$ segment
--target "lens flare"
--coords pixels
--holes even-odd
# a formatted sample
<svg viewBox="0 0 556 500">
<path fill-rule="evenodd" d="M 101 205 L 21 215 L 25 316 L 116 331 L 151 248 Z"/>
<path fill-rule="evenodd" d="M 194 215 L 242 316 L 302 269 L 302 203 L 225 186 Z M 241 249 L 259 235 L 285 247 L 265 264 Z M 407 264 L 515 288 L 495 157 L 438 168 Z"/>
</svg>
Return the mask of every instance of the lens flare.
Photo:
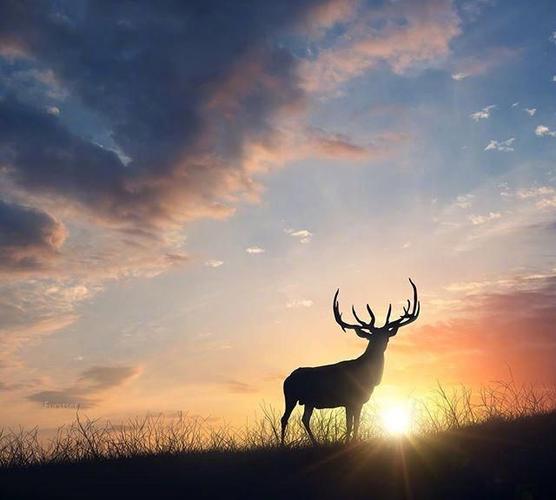
<svg viewBox="0 0 556 500">
<path fill-rule="evenodd" d="M 404 435 L 409 434 L 411 427 L 411 411 L 406 405 L 397 405 L 386 408 L 382 412 L 383 427 L 388 434 L 395 435 Z"/>
</svg>

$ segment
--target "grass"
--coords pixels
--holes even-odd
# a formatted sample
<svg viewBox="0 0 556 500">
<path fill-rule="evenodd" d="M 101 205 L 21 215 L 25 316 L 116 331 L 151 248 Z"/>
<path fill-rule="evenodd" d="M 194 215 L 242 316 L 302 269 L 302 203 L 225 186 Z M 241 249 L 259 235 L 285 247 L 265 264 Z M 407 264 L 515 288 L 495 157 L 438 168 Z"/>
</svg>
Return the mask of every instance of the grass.
<svg viewBox="0 0 556 500">
<path fill-rule="evenodd" d="M 279 447 L 279 413 L 269 406 L 261 406 L 262 416 L 256 425 L 240 429 L 224 426 L 213 426 L 207 421 L 182 414 L 172 420 L 161 416 L 137 418 L 121 424 L 91 420 L 79 414 L 72 424 L 61 428 L 48 440 L 41 439 L 38 429 L 0 430 L 0 498 L 118 498 L 127 497 L 250 498 L 364 498 L 373 495 L 379 498 L 551 498 L 554 489 L 549 479 L 556 454 L 556 399 L 553 391 L 511 383 L 498 383 L 474 392 L 465 387 L 448 390 L 440 385 L 430 398 L 414 402 L 414 428 L 411 435 L 394 439 L 384 434 L 376 408 L 371 403 L 365 411 L 360 442 L 344 445 L 344 413 L 336 411 L 315 412 L 311 426 L 322 446 L 310 447 L 297 415 L 292 416 L 286 448 Z"/>
</svg>

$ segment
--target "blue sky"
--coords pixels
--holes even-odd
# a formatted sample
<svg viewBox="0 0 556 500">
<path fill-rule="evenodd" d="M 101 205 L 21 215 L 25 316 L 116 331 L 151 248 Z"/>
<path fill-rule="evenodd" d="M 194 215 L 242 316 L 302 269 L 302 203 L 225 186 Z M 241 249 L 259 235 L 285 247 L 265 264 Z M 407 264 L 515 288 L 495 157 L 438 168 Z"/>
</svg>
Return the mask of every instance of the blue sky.
<svg viewBox="0 0 556 500">
<path fill-rule="evenodd" d="M 262 400 L 279 402 L 282 377 L 297 366 L 322 363 L 357 355 L 364 346 L 338 331 L 330 311 L 331 294 L 340 286 L 346 304 L 398 305 L 409 294 L 407 276 L 416 279 L 424 305 L 420 324 L 399 335 L 391 348 L 382 397 L 399 397 L 416 390 L 424 391 L 436 380 L 477 384 L 502 376 L 510 363 L 521 380 L 554 381 L 553 355 L 556 344 L 550 323 L 554 317 L 556 182 L 556 7 L 552 2 L 450 1 L 446 0 L 374 2 L 347 0 L 311 0 L 270 6 L 247 2 L 236 9 L 215 0 L 202 8 L 170 2 L 162 8 L 140 3 L 38 2 L 32 11 L 17 2 L 7 2 L 0 26 L 0 266 L 2 275 L 0 357 L 0 398 L 8 409 L 0 423 L 58 423 L 72 417 L 72 410 L 45 410 L 44 401 L 78 404 L 101 416 L 181 409 L 241 420 Z"/>
</svg>

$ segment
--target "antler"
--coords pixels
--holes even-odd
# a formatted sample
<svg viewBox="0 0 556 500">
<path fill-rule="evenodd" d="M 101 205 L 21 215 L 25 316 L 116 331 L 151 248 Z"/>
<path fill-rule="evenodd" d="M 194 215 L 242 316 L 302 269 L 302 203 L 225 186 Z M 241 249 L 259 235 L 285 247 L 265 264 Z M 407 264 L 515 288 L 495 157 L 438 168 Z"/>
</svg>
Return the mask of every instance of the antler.
<svg viewBox="0 0 556 500">
<path fill-rule="evenodd" d="M 345 333 L 346 328 L 355 330 L 357 335 L 364 338 L 368 338 L 370 334 L 374 333 L 378 328 L 375 327 L 375 316 L 367 303 L 367 310 L 370 316 L 370 322 L 365 322 L 359 318 L 355 309 L 352 305 L 352 312 L 359 325 L 347 323 L 343 320 L 339 308 L 338 300 L 339 288 L 334 295 L 333 306 L 334 315 L 337 323 L 341 326 L 342 329 Z"/>
<path fill-rule="evenodd" d="M 367 324 L 360 320 L 357 315 L 353 306 L 352 305 L 352 310 L 353 314 L 356 319 L 360 324 L 358 325 L 350 324 L 343 321 L 342 316 L 339 310 L 339 306 L 338 299 L 339 289 L 336 290 L 333 301 L 333 310 L 336 322 L 339 324 L 344 332 L 346 331 L 346 328 L 351 329 L 361 329 L 362 327 L 367 328 L 372 327 L 374 323 L 374 314 L 372 317 L 371 324 Z"/>
<path fill-rule="evenodd" d="M 376 318 L 370 306 L 367 303 L 366 307 L 370 317 L 370 322 L 365 322 L 359 318 L 353 305 L 352 312 L 359 325 L 351 324 L 343 321 L 342 316 L 339 310 L 339 305 L 338 301 L 339 289 L 335 293 L 333 301 L 333 308 L 335 319 L 345 333 L 346 329 L 354 329 L 359 336 L 366 336 L 362 329 L 366 330 L 371 334 L 381 331 L 387 330 L 389 331 L 393 328 L 397 330 L 399 327 L 404 326 L 414 321 L 418 318 L 420 311 L 420 303 L 418 299 L 417 289 L 413 281 L 409 278 L 413 291 L 413 305 L 408 298 L 407 305 L 403 307 L 404 314 L 397 320 L 390 322 L 390 317 L 392 309 L 392 305 L 390 303 L 387 313 L 385 323 L 382 327 L 376 327 L 375 322 Z"/>
<path fill-rule="evenodd" d="M 392 327 L 398 328 L 404 326 L 411 323 L 417 319 L 419 315 L 420 311 L 420 302 L 418 299 L 418 295 L 416 286 L 410 277 L 409 280 L 413 290 L 413 305 L 409 299 L 407 301 L 407 305 L 403 307 L 404 314 L 397 320 L 390 322 L 388 321 L 389 315 L 388 313 L 386 324 L 385 322 L 385 327 L 391 328 Z M 391 304 L 388 312 L 390 313 L 391 309 Z"/>
</svg>

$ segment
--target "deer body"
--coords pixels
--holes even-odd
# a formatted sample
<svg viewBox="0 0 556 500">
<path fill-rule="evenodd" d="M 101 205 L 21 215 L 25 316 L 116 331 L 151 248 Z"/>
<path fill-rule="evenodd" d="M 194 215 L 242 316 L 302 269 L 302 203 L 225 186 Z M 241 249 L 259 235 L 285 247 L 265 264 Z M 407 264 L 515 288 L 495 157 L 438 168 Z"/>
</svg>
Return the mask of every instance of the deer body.
<svg viewBox="0 0 556 500">
<path fill-rule="evenodd" d="M 362 405 L 368 401 L 375 387 L 381 383 L 384 365 L 384 351 L 378 343 L 369 343 L 365 352 L 358 358 L 329 365 L 314 367 L 304 367 L 294 370 L 284 382 L 284 391 L 291 399 L 296 398 L 297 402 L 302 405 L 308 404 L 317 409 L 354 406 Z"/>
<path fill-rule="evenodd" d="M 317 443 L 310 428 L 310 419 L 314 409 L 344 407 L 346 411 L 346 439 L 350 438 L 352 427 L 354 439 L 357 435 L 362 407 L 370 398 L 375 387 L 381 383 L 384 366 L 384 354 L 390 337 L 394 336 L 399 328 L 417 319 L 420 308 L 415 285 L 410 279 L 414 292 L 414 299 L 412 311 L 410 300 L 404 309 L 404 313 L 398 320 L 390 322 L 391 305 L 388 311 L 385 325 L 379 328 L 374 326 L 375 316 L 367 304 L 367 308 L 372 320 L 367 324 L 358 318 L 354 308 L 353 313 L 359 324 L 355 325 L 346 323 L 342 320 L 337 300 L 338 290 L 334 298 L 334 313 L 336 320 L 343 330 L 347 328 L 355 330 L 356 334 L 369 342 L 364 353 L 356 359 L 344 361 L 334 364 L 315 367 L 302 367 L 293 371 L 284 381 L 285 410 L 281 420 L 282 430 L 281 440 L 283 444 L 289 416 L 298 402 L 305 407 L 302 421 L 312 442 Z"/>
</svg>

